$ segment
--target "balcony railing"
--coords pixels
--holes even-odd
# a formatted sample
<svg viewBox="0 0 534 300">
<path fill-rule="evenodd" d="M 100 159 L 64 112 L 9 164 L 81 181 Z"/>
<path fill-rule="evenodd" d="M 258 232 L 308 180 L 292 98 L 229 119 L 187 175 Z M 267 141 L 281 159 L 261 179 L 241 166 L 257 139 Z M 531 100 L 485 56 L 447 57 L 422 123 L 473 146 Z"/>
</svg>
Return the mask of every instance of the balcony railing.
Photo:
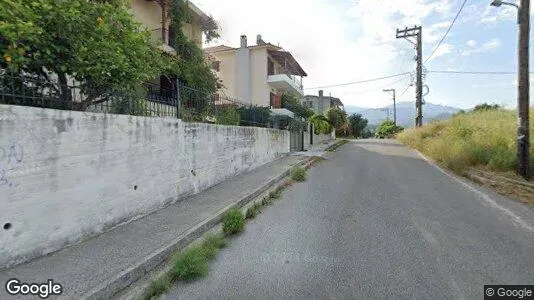
<svg viewBox="0 0 534 300">
<path fill-rule="evenodd" d="M 298 78 L 298 76 L 293 75 L 289 74 L 281 73 L 279 74 L 275 74 L 269 75 L 267 80 L 269 84 L 270 84 L 276 88 L 284 90 L 290 90 L 299 94 L 303 96 L 303 89 L 302 80 Z"/>
</svg>

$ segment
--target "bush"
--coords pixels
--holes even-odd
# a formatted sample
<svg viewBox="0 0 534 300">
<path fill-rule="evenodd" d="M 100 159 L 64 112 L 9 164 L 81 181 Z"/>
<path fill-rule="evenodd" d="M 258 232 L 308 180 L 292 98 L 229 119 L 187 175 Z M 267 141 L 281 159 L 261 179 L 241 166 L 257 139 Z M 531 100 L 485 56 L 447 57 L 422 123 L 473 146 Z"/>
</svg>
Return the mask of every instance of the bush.
<svg viewBox="0 0 534 300">
<path fill-rule="evenodd" d="M 205 276 L 208 272 L 208 263 L 205 250 L 200 246 L 196 246 L 178 254 L 173 260 L 173 265 L 170 273 L 173 279 L 177 279 L 186 281 L 190 281 L 195 279 L 199 277 Z"/>
<path fill-rule="evenodd" d="M 269 125 L 271 121 L 271 113 L 269 107 L 258 107 L 253 106 L 249 107 L 242 107 L 238 108 L 240 116 L 240 126 L 254 126 L 265 127 Z"/>
<path fill-rule="evenodd" d="M 375 136 L 378 138 L 390 138 L 396 134 L 396 133 L 400 132 L 404 129 L 400 126 L 396 126 L 393 121 L 389 120 L 387 120 L 378 126 Z"/>
<path fill-rule="evenodd" d="M 217 119 L 217 124 L 226 125 L 236 125 L 236 126 L 240 124 L 240 114 L 236 107 L 224 107 L 223 108 L 219 108 L 216 119 Z"/>
<path fill-rule="evenodd" d="M 225 214 L 222 221 L 223 223 L 223 232 L 227 235 L 231 235 L 239 233 L 243 231 L 244 229 L 245 222 L 244 221 L 244 216 L 242 212 L 238 209 L 232 209 Z"/>
<path fill-rule="evenodd" d="M 293 167 L 290 172 L 290 176 L 292 180 L 299 182 L 302 182 L 306 180 L 306 171 L 304 168 L 300 167 Z"/>
</svg>

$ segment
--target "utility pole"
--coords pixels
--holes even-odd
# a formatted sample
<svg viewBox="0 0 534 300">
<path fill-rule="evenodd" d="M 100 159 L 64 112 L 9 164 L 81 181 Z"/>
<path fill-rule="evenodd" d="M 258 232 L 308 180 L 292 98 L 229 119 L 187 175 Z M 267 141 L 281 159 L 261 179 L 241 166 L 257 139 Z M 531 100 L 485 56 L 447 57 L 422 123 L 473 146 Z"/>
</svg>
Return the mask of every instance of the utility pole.
<svg viewBox="0 0 534 300">
<path fill-rule="evenodd" d="M 513 2 L 509 2 L 501 0 L 492 0 L 491 6 L 499 7 L 503 5 L 508 6 L 512 6 L 518 9 L 518 16 L 517 21 L 519 25 L 518 48 L 518 94 L 517 98 L 518 114 L 517 145 L 517 171 L 519 175 L 526 179 L 530 179 L 529 152 L 529 92 L 530 87 L 529 72 L 529 45 L 530 23 L 530 0 L 520 0 L 519 5 Z"/>
<path fill-rule="evenodd" d="M 392 92 L 393 102 L 393 115 L 394 123 L 395 127 L 397 125 L 396 118 L 396 90 L 394 89 L 383 89 L 384 92 Z"/>
<path fill-rule="evenodd" d="M 414 26 L 414 27 L 402 29 L 401 30 L 397 29 L 396 34 L 396 38 L 403 38 L 414 44 L 417 52 L 416 59 L 417 64 L 416 71 L 416 108 L 415 127 L 421 127 L 423 123 L 422 104 L 423 106 L 422 93 L 422 86 L 423 88 L 422 79 L 422 26 Z M 410 37 L 415 37 L 416 41 L 414 42 L 408 39 Z"/>
<path fill-rule="evenodd" d="M 519 68 L 518 75 L 518 110 L 519 124 L 517 134 L 517 138 L 518 174 L 527 179 L 530 178 L 529 161 L 529 91 L 530 87 L 529 76 L 529 42 L 530 20 L 530 0 L 520 0 L 519 15 L 518 19 L 519 23 L 519 36 L 518 59 L 518 64 Z"/>
</svg>

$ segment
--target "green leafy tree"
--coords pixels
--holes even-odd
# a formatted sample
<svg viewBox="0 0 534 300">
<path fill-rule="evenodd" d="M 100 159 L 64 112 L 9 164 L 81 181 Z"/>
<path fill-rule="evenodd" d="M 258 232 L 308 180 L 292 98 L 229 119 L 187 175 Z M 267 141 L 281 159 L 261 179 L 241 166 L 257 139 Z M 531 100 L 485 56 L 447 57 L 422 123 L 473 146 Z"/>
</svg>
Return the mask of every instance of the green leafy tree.
<svg viewBox="0 0 534 300">
<path fill-rule="evenodd" d="M 302 104 L 299 99 L 295 94 L 291 93 L 284 93 L 282 96 L 281 103 L 281 107 L 289 110 L 293 112 L 297 117 L 301 117 L 302 118 L 307 119 L 313 116 L 314 112 L 308 108 L 303 105 Z"/>
<path fill-rule="evenodd" d="M 175 39 L 170 42 L 172 47 L 177 51 L 178 57 L 171 62 L 167 68 L 167 74 L 175 76 L 188 85 L 202 91 L 207 95 L 204 100 L 208 101 L 209 93 L 215 92 L 222 85 L 212 71 L 210 66 L 207 61 L 201 48 L 188 38 L 181 29 L 185 23 L 192 22 L 192 17 L 189 12 L 187 1 L 183 0 L 172 0 L 170 10 L 171 22 L 170 26 L 175 35 Z M 206 35 L 208 41 L 219 36 L 218 33 L 218 28 L 214 20 L 211 18 L 201 21 L 203 31 Z"/>
<path fill-rule="evenodd" d="M 71 100 L 72 94 L 67 87 L 71 78 L 78 82 L 84 97 L 78 105 L 83 109 L 96 100 L 106 98 L 112 91 L 132 89 L 155 77 L 166 63 L 162 54 L 150 45 L 149 33 L 139 29 L 141 25 L 134 21 L 123 1 L 55 0 L 0 0 L 1 11 L 0 16 L 0 49 L 3 59 L 1 67 L 32 75 L 47 83 L 50 88 L 55 90 L 63 102 Z"/>
<path fill-rule="evenodd" d="M 396 134 L 397 133 L 403 130 L 403 128 L 399 126 L 396 126 L 393 121 L 389 120 L 386 120 L 378 126 L 376 133 L 376 137 L 381 138 L 389 138 Z"/>
<path fill-rule="evenodd" d="M 336 108 L 332 108 L 327 111 L 326 116 L 330 124 L 337 130 L 341 129 L 341 125 L 342 126 L 346 123 L 347 119 L 347 117 L 346 112 L 340 109 Z"/>
<path fill-rule="evenodd" d="M 328 134 L 330 133 L 332 129 L 330 124 L 325 116 L 321 115 L 313 115 L 309 120 L 314 126 L 315 135 L 316 134 Z"/>
<path fill-rule="evenodd" d="M 368 124 L 368 120 L 365 118 L 360 114 L 353 114 L 347 118 L 350 125 L 351 131 L 353 136 L 358 137 L 363 137 L 363 132 L 366 127 Z"/>
</svg>

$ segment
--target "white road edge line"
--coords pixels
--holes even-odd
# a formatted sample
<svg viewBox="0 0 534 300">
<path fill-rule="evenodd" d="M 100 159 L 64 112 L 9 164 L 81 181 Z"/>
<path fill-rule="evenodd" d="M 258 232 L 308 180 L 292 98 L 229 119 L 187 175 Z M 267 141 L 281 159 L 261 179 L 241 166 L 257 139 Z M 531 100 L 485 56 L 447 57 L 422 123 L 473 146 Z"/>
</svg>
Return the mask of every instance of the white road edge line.
<svg viewBox="0 0 534 300">
<path fill-rule="evenodd" d="M 493 207 L 500 210 L 509 216 L 512 220 L 514 222 L 524 228 L 534 233 L 534 228 L 531 226 L 520 217 L 507 208 L 504 207 L 498 204 L 486 194 L 468 183 L 451 174 L 436 164 L 435 162 L 428 158 L 416 149 L 411 149 L 416 151 L 421 158 L 447 176 L 460 184 L 469 190 L 473 192 Z"/>
</svg>

